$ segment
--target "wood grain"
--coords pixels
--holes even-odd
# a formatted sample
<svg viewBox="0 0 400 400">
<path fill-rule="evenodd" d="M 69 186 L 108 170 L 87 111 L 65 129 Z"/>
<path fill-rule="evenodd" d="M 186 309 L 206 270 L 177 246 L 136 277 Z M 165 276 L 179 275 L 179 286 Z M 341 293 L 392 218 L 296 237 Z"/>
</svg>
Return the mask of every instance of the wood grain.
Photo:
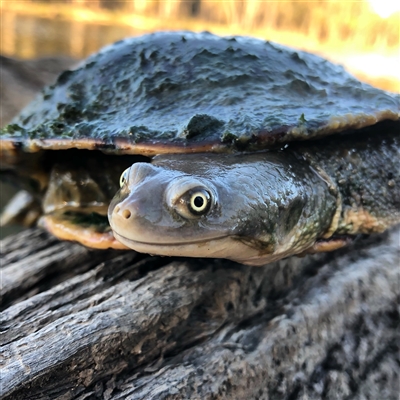
<svg viewBox="0 0 400 400">
<path fill-rule="evenodd" d="M 1 351 L 1 399 L 362 399 L 366 398 L 397 399 L 400 391 L 399 320 L 400 277 L 399 258 L 400 228 L 389 234 L 359 241 L 349 248 L 334 253 L 298 258 L 294 257 L 263 267 L 248 267 L 221 260 L 185 259 L 154 257 L 128 252 L 88 250 L 76 244 L 58 241 L 39 229 L 32 229 L 1 241 L 0 261 L 2 272 L 2 310 L 0 319 Z"/>
</svg>

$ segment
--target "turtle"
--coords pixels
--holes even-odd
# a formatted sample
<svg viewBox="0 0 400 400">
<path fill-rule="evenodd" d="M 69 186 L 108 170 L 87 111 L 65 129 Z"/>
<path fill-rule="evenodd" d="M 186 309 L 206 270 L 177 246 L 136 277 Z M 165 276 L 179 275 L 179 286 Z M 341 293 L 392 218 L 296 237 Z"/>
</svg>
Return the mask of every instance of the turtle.
<svg viewBox="0 0 400 400">
<path fill-rule="evenodd" d="M 54 85 L 48 87 L 7 126 L 1 130 L 1 176 L 19 184 L 30 194 L 7 211 L 3 220 L 22 219 L 31 222 L 39 217 L 39 224 L 61 239 L 77 241 L 92 248 L 130 249 L 154 255 L 223 258 L 250 265 L 261 265 L 293 255 L 329 251 L 342 247 L 359 236 L 382 232 L 400 222 L 399 113 L 399 95 L 381 90 L 359 81 L 339 66 L 316 55 L 255 38 L 238 36 L 222 37 L 206 32 L 179 31 L 154 33 L 122 40 L 100 50 L 75 68 L 62 73 Z M 29 204 L 30 216 L 20 204 Z"/>
</svg>

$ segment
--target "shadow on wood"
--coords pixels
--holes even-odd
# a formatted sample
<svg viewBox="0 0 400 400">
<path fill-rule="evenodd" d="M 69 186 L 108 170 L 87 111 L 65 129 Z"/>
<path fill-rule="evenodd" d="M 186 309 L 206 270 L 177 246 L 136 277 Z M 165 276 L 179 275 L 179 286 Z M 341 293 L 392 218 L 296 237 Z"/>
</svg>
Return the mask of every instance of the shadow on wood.
<svg viewBox="0 0 400 400">
<path fill-rule="evenodd" d="M 262 267 L 248 267 L 222 260 L 182 259 L 151 257 L 133 252 L 93 251 L 72 243 L 60 242 L 36 228 L 1 241 L 2 293 L 1 338 L 2 399 L 314 399 L 350 399 L 354 398 L 397 399 L 400 391 L 399 324 L 400 269 L 399 264 L 399 228 L 386 235 L 359 241 L 349 248 L 332 253 L 299 258 L 294 257 Z"/>
</svg>

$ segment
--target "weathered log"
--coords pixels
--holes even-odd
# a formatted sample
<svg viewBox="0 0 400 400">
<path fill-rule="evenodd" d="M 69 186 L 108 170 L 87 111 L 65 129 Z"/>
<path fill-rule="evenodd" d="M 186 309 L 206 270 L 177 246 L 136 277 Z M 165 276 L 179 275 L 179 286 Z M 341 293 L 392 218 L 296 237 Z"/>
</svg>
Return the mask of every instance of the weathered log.
<svg viewBox="0 0 400 400">
<path fill-rule="evenodd" d="M 2 294 L 1 333 L 1 394 L 3 399 L 358 399 L 397 399 L 400 392 L 400 361 L 399 308 L 400 288 L 399 247 L 400 231 L 398 227 L 388 234 L 356 242 L 350 247 L 333 253 L 283 260 L 264 267 L 249 267 L 222 260 L 187 259 L 152 257 L 131 252 L 92 251 L 75 244 L 57 241 L 38 228 L 1 241 Z"/>
</svg>

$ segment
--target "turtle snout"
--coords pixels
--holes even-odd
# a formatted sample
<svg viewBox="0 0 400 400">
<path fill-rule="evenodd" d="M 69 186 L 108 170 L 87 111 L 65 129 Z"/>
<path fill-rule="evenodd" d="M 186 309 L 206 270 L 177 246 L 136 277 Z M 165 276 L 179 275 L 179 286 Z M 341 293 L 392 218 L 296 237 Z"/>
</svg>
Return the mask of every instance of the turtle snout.
<svg viewBox="0 0 400 400">
<path fill-rule="evenodd" d="M 125 200 L 118 202 L 112 207 L 110 207 L 108 216 L 111 229 L 113 230 L 114 234 L 122 235 L 124 237 L 129 237 L 132 235 L 136 236 L 140 233 L 138 231 L 140 224 L 140 218 L 138 218 L 138 210 L 136 210 L 135 205 L 132 201 Z"/>
<path fill-rule="evenodd" d="M 143 199 L 133 195 L 121 201 L 116 201 L 110 204 L 109 215 L 108 215 L 111 228 L 116 238 L 129 247 L 133 247 L 129 241 L 143 241 L 152 242 L 154 237 L 154 229 L 149 219 L 154 215 L 148 208 L 148 200 L 147 202 Z"/>
<path fill-rule="evenodd" d="M 121 189 L 115 196 L 110 203 L 108 211 L 108 217 L 112 230 L 116 227 L 123 227 L 123 229 L 133 222 L 132 221 L 136 215 L 138 211 L 135 211 L 135 203 L 131 201 L 131 192 Z"/>
<path fill-rule="evenodd" d="M 121 216 L 125 219 L 129 219 L 132 215 L 131 211 L 127 208 L 121 208 L 120 206 L 116 206 L 114 209 L 114 213 L 119 214 Z"/>
<path fill-rule="evenodd" d="M 109 206 L 108 212 L 108 216 L 111 227 L 118 225 L 119 227 L 120 225 L 124 226 L 128 223 L 131 223 L 137 214 L 137 205 L 135 201 L 131 201 L 133 200 L 130 192 L 126 190 L 121 189 L 115 196 L 112 200 Z"/>
</svg>

